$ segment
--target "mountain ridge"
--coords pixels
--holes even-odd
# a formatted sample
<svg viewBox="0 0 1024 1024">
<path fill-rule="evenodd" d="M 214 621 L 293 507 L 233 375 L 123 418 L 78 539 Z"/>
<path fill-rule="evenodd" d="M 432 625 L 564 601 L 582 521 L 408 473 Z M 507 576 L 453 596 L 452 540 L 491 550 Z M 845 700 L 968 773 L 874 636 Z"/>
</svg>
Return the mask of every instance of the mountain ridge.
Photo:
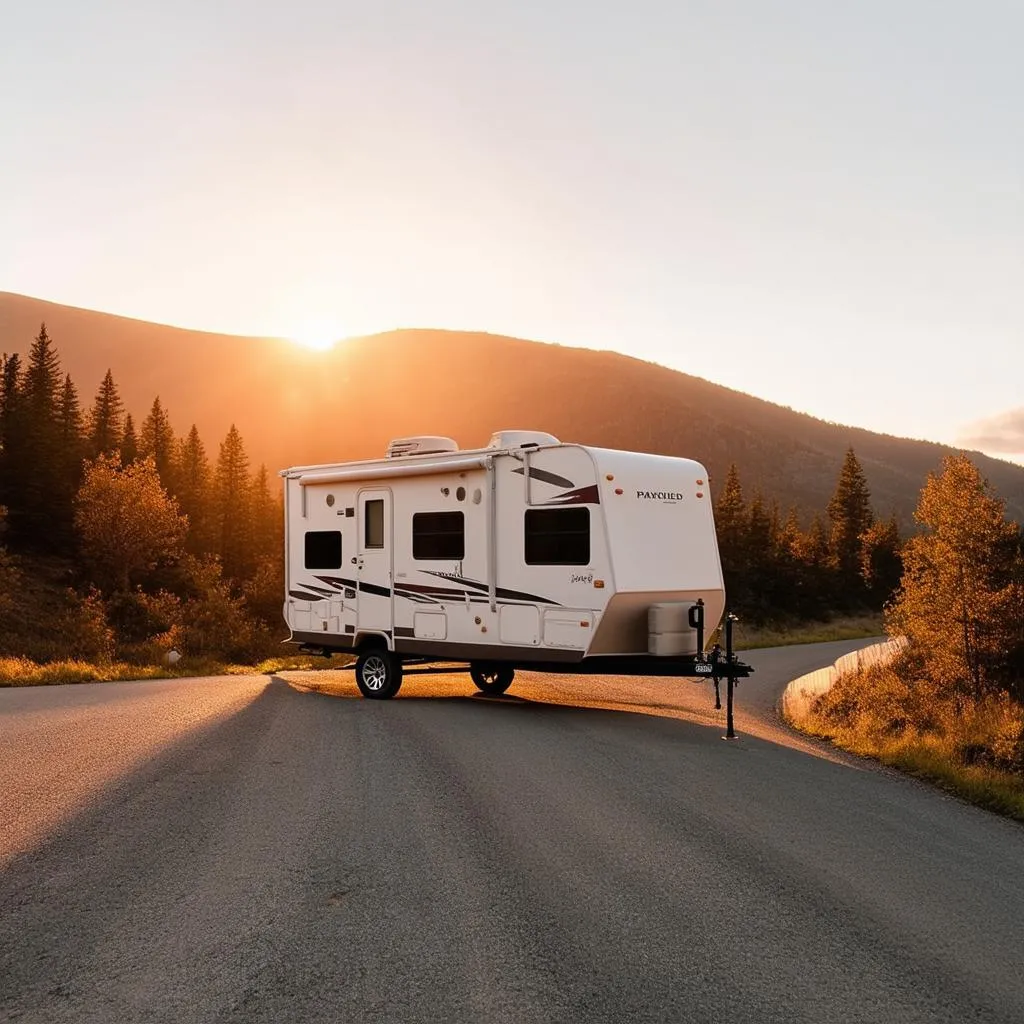
<svg viewBox="0 0 1024 1024">
<path fill-rule="evenodd" d="M 26 353 L 43 321 L 87 410 L 108 366 L 113 372 L 127 410 L 140 419 L 158 394 L 179 435 L 195 422 L 212 457 L 232 422 L 240 429 L 252 461 L 271 468 L 380 456 L 392 437 L 420 434 L 447 434 L 464 447 L 480 447 L 495 429 L 514 428 L 546 430 L 563 440 L 693 457 L 705 464 L 714 483 L 720 486 L 731 461 L 737 464 L 748 498 L 754 489 L 807 515 L 825 509 L 847 447 L 852 445 L 862 463 L 878 515 L 894 513 L 907 526 L 928 472 L 938 470 L 942 456 L 961 450 L 935 442 L 903 438 L 836 423 L 679 371 L 623 354 L 506 337 L 500 334 L 410 327 L 347 339 L 325 352 L 310 351 L 284 339 L 196 331 L 0 291 L 0 351 Z M 1024 467 L 970 452 L 1018 521 L 1024 520 Z"/>
</svg>

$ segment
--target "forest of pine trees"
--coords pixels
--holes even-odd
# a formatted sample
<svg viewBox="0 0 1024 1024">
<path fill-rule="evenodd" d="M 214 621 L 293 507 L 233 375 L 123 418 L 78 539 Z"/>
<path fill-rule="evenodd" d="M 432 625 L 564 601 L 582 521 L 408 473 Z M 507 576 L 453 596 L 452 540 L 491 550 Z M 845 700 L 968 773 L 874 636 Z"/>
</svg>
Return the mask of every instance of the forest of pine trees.
<svg viewBox="0 0 1024 1024">
<path fill-rule="evenodd" d="M 750 622 L 779 624 L 828 618 L 834 615 L 880 611 L 899 583 L 902 571 L 901 541 L 895 516 L 877 521 L 871 506 L 869 488 L 853 449 L 846 454 L 833 497 L 824 513 L 816 516 L 803 528 L 795 508 L 784 515 L 776 502 L 768 502 L 756 490 L 747 502 L 735 464 L 730 468 L 714 509 L 728 602 Z"/>
<path fill-rule="evenodd" d="M 158 395 L 140 420 L 124 407 L 112 370 L 101 380 L 86 412 L 76 383 L 62 371 L 57 351 L 43 324 L 24 361 L 18 353 L 3 356 L 0 370 L 0 610 L 8 612 L 0 626 L 0 655 L 150 657 L 173 644 L 196 654 L 250 657 L 282 636 L 282 517 L 279 491 L 272 492 L 266 466 L 251 467 L 241 434 L 232 424 L 212 456 L 194 425 L 179 438 Z M 900 581 L 900 539 L 895 519 L 876 520 L 863 472 L 851 448 L 827 509 L 808 523 L 755 492 L 747 497 L 733 465 L 716 501 L 716 520 L 730 606 L 748 622 L 784 624 L 880 609 Z M 54 608 L 53 587 L 59 585 L 61 597 Z M 33 595 L 46 606 L 33 609 Z"/>
<path fill-rule="evenodd" d="M 58 352 L 43 324 L 24 360 L 17 352 L 0 358 L 0 655 L 26 655 L 42 660 L 58 657 L 153 657 L 173 645 L 201 655 L 252 657 L 281 639 L 283 527 L 279 493 L 272 493 L 266 466 L 251 470 L 243 439 L 233 424 L 211 458 L 195 426 L 179 439 L 158 395 L 139 422 L 124 406 L 112 370 L 108 370 L 86 412 L 76 383 L 61 370 Z"/>
</svg>

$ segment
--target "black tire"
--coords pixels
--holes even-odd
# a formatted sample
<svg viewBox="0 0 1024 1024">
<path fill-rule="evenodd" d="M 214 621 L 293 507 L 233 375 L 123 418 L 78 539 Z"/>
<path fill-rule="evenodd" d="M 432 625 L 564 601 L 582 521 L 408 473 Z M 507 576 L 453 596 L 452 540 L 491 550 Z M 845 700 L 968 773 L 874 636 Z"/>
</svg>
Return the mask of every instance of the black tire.
<svg viewBox="0 0 1024 1024">
<path fill-rule="evenodd" d="M 364 698 L 382 700 L 393 698 L 399 691 L 402 680 L 402 665 L 400 657 L 384 648 L 375 647 L 362 651 L 357 661 L 355 672 L 356 684 Z"/>
<path fill-rule="evenodd" d="M 471 663 L 470 668 L 470 674 L 474 683 L 481 692 L 490 695 L 499 695 L 504 693 L 513 682 L 515 673 L 513 668 L 507 665 L 492 663 Z"/>
</svg>

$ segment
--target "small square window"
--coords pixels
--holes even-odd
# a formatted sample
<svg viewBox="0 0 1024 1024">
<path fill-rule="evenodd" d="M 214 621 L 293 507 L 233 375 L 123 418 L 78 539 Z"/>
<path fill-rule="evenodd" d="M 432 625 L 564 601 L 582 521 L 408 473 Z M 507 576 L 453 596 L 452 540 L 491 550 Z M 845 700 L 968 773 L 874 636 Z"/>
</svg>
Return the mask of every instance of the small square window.
<svg viewBox="0 0 1024 1024">
<path fill-rule="evenodd" d="M 429 512 L 413 514 L 413 558 L 423 560 L 435 559 L 460 560 L 465 556 L 464 514 L 460 512 Z"/>
<path fill-rule="evenodd" d="M 305 535 L 305 541 L 304 564 L 306 569 L 339 569 L 342 565 L 342 534 L 338 531 L 307 531 Z"/>
<path fill-rule="evenodd" d="M 525 514 L 524 529 L 525 562 L 530 565 L 588 565 L 590 561 L 590 511 L 587 507 L 564 509 L 528 509 Z"/>
</svg>

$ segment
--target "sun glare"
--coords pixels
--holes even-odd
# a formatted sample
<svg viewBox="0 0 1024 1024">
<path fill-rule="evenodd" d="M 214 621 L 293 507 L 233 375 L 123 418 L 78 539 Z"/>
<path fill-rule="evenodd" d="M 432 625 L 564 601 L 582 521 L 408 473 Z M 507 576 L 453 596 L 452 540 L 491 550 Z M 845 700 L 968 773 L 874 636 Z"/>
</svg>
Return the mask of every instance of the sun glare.
<svg viewBox="0 0 1024 1024">
<path fill-rule="evenodd" d="M 302 347 L 317 351 L 325 351 L 333 347 L 344 336 L 342 331 L 324 326 L 313 325 L 308 328 L 304 328 L 290 335 L 289 340 Z"/>
</svg>

